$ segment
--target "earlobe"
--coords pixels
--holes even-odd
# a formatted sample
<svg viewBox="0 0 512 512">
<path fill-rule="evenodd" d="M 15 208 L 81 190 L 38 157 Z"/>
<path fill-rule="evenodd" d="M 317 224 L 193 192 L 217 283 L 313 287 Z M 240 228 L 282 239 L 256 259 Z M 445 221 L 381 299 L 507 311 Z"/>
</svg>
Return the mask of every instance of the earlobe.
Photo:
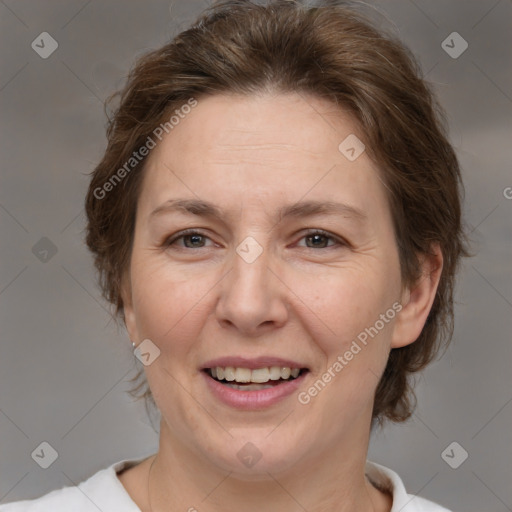
<svg viewBox="0 0 512 512">
<path fill-rule="evenodd" d="M 130 280 L 128 276 L 123 279 L 123 283 L 121 287 L 121 294 L 123 302 L 123 307 L 124 323 L 130 339 L 131 341 L 136 343 L 138 339 L 138 332 L 136 327 L 135 314 L 133 304 L 131 289 Z"/>
<path fill-rule="evenodd" d="M 135 320 L 135 316 L 132 305 L 124 304 L 124 323 L 130 339 L 131 341 L 136 343 L 139 339 Z"/>
<path fill-rule="evenodd" d="M 402 295 L 402 309 L 396 318 L 391 345 L 391 348 L 397 348 L 409 345 L 418 339 L 427 319 L 435 298 L 441 275 L 443 266 L 443 257 L 439 244 L 435 243 L 432 247 L 431 254 L 426 254 L 421 256 L 421 275 L 417 281 L 405 289 Z"/>
</svg>

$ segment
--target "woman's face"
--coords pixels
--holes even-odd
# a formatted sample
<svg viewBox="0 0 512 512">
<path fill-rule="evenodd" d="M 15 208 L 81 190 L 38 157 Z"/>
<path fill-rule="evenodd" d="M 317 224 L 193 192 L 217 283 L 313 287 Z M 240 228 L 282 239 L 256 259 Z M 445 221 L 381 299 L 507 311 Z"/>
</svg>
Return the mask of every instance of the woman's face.
<svg viewBox="0 0 512 512">
<path fill-rule="evenodd" d="M 338 451 L 346 458 L 358 448 L 366 452 L 374 393 L 391 347 L 412 342 L 400 325 L 402 291 L 398 253 L 385 188 L 374 165 L 363 150 L 354 137 L 364 138 L 350 118 L 322 99 L 292 95 L 246 97 L 217 95 L 199 99 L 198 105 L 174 127 L 149 156 L 138 204 L 134 242 L 125 302 L 126 324 L 136 345 L 149 338 L 146 372 L 153 395 L 162 415 L 162 442 L 187 451 L 192 459 L 241 474 L 285 471 Z M 230 379 L 221 383 L 209 372 L 211 368 L 222 368 L 216 376 Z"/>
</svg>

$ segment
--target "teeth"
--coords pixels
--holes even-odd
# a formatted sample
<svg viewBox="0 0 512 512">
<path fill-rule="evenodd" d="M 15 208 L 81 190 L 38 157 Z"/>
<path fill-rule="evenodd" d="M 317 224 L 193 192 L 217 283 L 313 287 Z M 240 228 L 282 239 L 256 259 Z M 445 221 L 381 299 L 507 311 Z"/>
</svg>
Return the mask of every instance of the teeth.
<svg viewBox="0 0 512 512">
<path fill-rule="evenodd" d="M 235 380 L 235 368 L 231 367 L 226 367 L 224 370 L 224 376 L 225 380 L 230 382 Z"/>
<path fill-rule="evenodd" d="M 251 378 L 251 382 L 256 383 L 265 383 L 269 381 L 270 379 L 270 373 L 268 368 L 262 368 L 260 369 L 256 369 L 252 370 Z"/>
<path fill-rule="evenodd" d="M 274 366 L 270 368 L 270 379 L 274 381 L 277 380 L 279 380 L 281 377 L 281 371 L 280 367 L 279 367 Z"/>
<path fill-rule="evenodd" d="M 297 378 L 300 372 L 300 368 L 281 367 L 274 366 L 255 369 L 227 367 L 217 367 L 209 369 L 210 375 L 217 380 L 225 380 L 229 382 L 263 384 L 272 381 L 276 381 L 281 379 L 286 380 L 293 378 Z M 246 385 L 245 389 L 249 389 Z"/>
<path fill-rule="evenodd" d="M 226 383 L 225 385 L 234 389 L 240 390 L 243 391 L 254 391 L 272 388 L 273 387 L 272 385 L 260 384 L 250 384 L 242 386 L 231 383 Z"/>
<path fill-rule="evenodd" d="M 235 381 L 241 383 L 247 383 L 251 382 L 251 370 L 246 368 L 236 368 L 235 371 Z"/>
</svg>

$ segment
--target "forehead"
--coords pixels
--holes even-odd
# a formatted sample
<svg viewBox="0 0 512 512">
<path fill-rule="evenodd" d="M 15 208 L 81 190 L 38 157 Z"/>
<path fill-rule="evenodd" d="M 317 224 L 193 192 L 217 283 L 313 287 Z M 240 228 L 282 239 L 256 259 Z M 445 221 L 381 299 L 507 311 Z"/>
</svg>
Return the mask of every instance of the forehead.
<svg viewBox="0 0 512 512">
<path fill-rule="evenodd" d="M 197 106 L 170 131 L 151 153 L 147 162 L 141 197 L 142 207 L 155 207 L 168 200 L 173 193 L 225 203 L 231 201 L 237 205 L 246 200 L 250 205 L 268 205 L 278 197 L 289 203 L 301 198 L 330 200 L 359 195 L 360 208 L 369 202 L 362 192 L 383 196 L 382 185 L 376 169 L 365 152 L 354 161 L 350 161 L 340 153 L 339 144 L 348 137 L 356 135 L 359 139 L 363 138 L 355 121 L 332 103 L 317 97 L 295 94 L 248 96 L 218 95 L 199 98 Z"/>
<path fill-rule="evenodd" d="M 287 152 L 295 154 L 321 157 L 326 155 L 326 150 L 338 148 L 340 135 L 354 133 L 357 124 L 346 114 L 342 116 L 342 111 L 330 102 L 310 95 L 293 93 L 288 94 L 244 96 L 236 95 L 219 95 L 203 97 L 189 117 L 182 122 L 181 130 L 176 130 L 176 143 L 183 144 L 183 149 L 197 149 L 196 143 L 200 143 L 202 151 L 222 153 L 232 156 L 235 161 L 238 157 L 237 151 L 246 153 L 257 152 L 264 158 L 271 158 L 273 153 Z M 187 128 L 194 129 L 194 139 L 190 139 Z"/>
</svg>

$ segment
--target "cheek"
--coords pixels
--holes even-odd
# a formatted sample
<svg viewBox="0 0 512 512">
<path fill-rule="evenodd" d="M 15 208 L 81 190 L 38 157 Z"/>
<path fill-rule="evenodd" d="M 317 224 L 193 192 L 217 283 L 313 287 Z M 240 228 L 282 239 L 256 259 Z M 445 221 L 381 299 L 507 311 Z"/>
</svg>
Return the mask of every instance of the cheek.
<svg viewBox="0 0 512 512">
<path fill-rule="evenodd" d="M 214 286 L 218 280 L 209 272 L 199 272 L 192 276 L 183 273 L 165 263 L 153 264 L 148 263 L 139 265 L 139 272 L 133 272 L 132 283 L 133 299 L 137 325 L 141 336 L 149 338 L 163 349 L 179 350 L 180 346 L 186 346 L 200 329 L 201 323 L 200 318 L 204 315 L 209 293 L 214 293 Z M 168 346 L 171 339 L 173 347 Z"/>
<path fill-rule="evenodd" d="M 398 288 L 397 284 L 388 285 L 383 273 L 373 272 L 367 267 L 365 272 L 350 272 L 339 269 L 331 278 L 327 287 L 309 284 L 314 291 L 310 296 L 314 300 L 309 325 L 318 324 L 317 315 L 327 327 L 318 330 L 314 342 L 324 355 L 322 366 L 318 368 L 305 393 L 300 396 L 301 403 L 310 402 L 306 407 L 311 407 L 309 416 L 313 429 L 323 430 L 327 440 L 336 435 L 346 422 L 347 428 L 360 414 L 368 414 L 380 376 L 385 366 L 389 351 L 394 320 L 396 314 L 392 307 L 398 296 L 395 292 Z M 307 285 L 300 294 L 306 294 Z M 393 278 L 392 273 L 388 273 L 389 279 Z M 385 321 L 381 319 L 381 315 L 385 315 Z"/>
<path fill-rule="evenodd" d="M 317 384 L 315 389 L 311 389 L 311 396 L 317 396 L 315 405 L 323 411 L 320 416 L 337 417 L 340 422 L 344 419 L 346 410 L 357 411 L 364 411 L 371 400 L 388 357 L 396 311 L 392 308 L 399 298 L 400 283 L 397 265 L 384 268 L 379 265 L 372 267 L 368 264 L 363 271 L 341 271 L 332 276 L 329 288 L 322 294 L 317 292 L 315 297 L 320 297 L 315 304 L 315 311 L 324 315 L 323 320 L 335 334 L 330 333 L 315 340 L 326 356 L 325 366 L 321 371 L 320 379 L 324 382 Z"/>
<path fill-rule="evenodd" d="M 393 272 L 384 273 L 382 269 L 365 266 L 348 266 L 332 269 L 320 279 L 310 276 L 306 278 L 297 274 L 291 280 L 294 284 L 294 290 L 297 295 L 308 307 L 309 327 L 318 326 L 315 331 L 318 336 L 315 341 L 326 355 L 329 360 L 345 352 L 353 341 L 359 334 L 375 324 L 381 314 L 385 313 L 392 305 L 398 296 L 398 285 L 396 281 L 388 283 L 388 278 L 393 281 Z M 390 321 L 381 334 L 388 336 Z"/>
</svg>

